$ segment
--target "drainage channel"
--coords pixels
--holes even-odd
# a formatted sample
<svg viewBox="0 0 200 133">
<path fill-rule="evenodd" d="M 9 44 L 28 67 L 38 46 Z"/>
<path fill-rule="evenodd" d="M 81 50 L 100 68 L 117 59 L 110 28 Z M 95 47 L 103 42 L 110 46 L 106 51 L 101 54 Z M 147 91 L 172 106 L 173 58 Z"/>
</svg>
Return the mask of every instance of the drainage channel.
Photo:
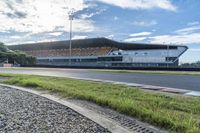
<svg viewBox="0 0 200 133">
<path fill-rule="evenodd" d="M 150 124 L 145 123 L 140 121 L 136 119 L 122 114 L 111 109 L 104 107 L 102 107 L 90 102 L 81 100 L 76 100 L 70 99 L 72 100 L 66 100 L 68 101 L 75 104 L 79 106 L 81 106 L 88 109 L 89 110 L 91 110 L 106 117 L 124 127 L 130 131 L 136 133 L 166 133 L 168 132 L 164 130 L 150 125 Z"/>
<path fill-rule="evenodd" d="M 80 114 L 88 118 L 97 123 L 103 127 L 114 133 L 167 133 L 167 132 L 163 130 L 152 126 L 146 123 L 141 122 L 131 117 L 126 116 L 108 108 L 102 107 L 90 102 L 80 100 L 66 99 L 61 98 L 58 96 L 53 95 L 48 93 L 49 92 L 42 92 L 35 90 L 9 85 L 0 84 L 0 86 L 10 87 L 16 89 L 27 92 L 44 97 L 50 100 L 57 102 L 70 108 L 74 110 Z"/>
<path fill-rule="evenodd" d="M 127 128 L 129 128 L 129 130 L 131 130 L 137 133 L 159 133 L 159 131 L 148 127 L 134 120 L 129 120 L 131 119 L 127 120 L 129 119 L 123 120 L 122 120 L 117 116 L 115 117 L 110 118 L 113 119 L 117 121 L 122 125 Z"/>
<path fill-rule="evenodd" d="M 54 95 L 47 93 L 49 92 L 40 91 L 32 89 L 31 89 L 20 87 L 15 86 L 11 85 L 0 84 L 0 86 L 6 87 L 22 91 L 30 93 L 34 95 L 37 95 L 48 99 L 52 101 L 56 102 L 60 104 L 68 107 L 69 108 L 70 108 L 81 115 L 86 117 L 94 122 L 98 124 L 109 131 L 115 133 L 132 133 L 131 131 L 123 127 L 117 123 L 95 112 L 79 106 L 70 102 L 66 101 L 66 100 Z"/>
</svg>

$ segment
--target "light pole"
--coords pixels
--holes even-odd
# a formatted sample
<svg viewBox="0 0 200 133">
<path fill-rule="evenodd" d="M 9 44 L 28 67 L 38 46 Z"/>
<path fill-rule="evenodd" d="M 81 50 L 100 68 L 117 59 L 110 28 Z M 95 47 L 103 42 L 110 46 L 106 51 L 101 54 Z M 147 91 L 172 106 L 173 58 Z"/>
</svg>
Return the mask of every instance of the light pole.
<svg viewBox="0 0 200 133">
<path fill-rule="evenodd" d="M 72 52 L 71 52 L 72 38 L 72 22 L 74 18 L 74 14 L 73 10 L 69 12 L 70 28 L 70 38 L 69 51 L 69 57 L 70 55 L 69 63 L 71 66 L 71 58 Z"/>
</svg>

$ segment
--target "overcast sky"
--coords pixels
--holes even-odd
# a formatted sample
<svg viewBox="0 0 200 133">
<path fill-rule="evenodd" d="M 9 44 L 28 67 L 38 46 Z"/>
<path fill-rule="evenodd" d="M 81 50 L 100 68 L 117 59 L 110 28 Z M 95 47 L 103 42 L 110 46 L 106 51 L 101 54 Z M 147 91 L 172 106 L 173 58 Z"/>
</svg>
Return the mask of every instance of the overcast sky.
<svg viewBox="0 0 200 133">
<path fill-rule="evenodd" d="M 75 12 L 75 18 L 73 24 L 73 39 L 100 37 L 105 37 L 119 41 L 132 42 L 158 43 L 187 45 L 190 49 L 182 56 L 181 61 L 184 62 L 191 62 L 200 60 L 200 0 L 0 0 L 0 42 L 4 42 L 6 45 L 27 43 L 47 41 L 64 40 L 69 39 L 69 27 L 68 12 L 73 9 Z"/>
</svg>

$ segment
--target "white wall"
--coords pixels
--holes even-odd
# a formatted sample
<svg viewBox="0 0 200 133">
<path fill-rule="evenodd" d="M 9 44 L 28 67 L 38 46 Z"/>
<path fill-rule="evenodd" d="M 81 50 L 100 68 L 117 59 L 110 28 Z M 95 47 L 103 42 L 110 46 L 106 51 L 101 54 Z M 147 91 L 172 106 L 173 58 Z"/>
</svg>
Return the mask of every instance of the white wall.
<svg viewBox="0 0 200 133">
<path fill-rule="evenodd" d="M 122 50 L 118 51 L 114 51 L 113 53 L 118 54 L 120 52 L 123 56 L 123 62 L 138 63 L 167 63 L 166 58 L 167 57 L 177 57 L 181 55 L 186 49 L 185 47 L 181 47 L 181 46 L 176 49 L 172 49 L 166 50 L 168 49 L 164 50 L 166 49 L 158 50 L 160 49 L 156 50 L 136 50 L 120 51 Z"/>
</svg>

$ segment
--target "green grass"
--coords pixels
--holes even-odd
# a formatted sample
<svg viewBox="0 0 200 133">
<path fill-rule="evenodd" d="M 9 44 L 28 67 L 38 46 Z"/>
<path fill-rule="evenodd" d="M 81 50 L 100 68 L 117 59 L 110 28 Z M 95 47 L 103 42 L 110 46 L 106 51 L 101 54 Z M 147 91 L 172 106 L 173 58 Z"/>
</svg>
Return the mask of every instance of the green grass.
<svg viewBox="0 0 200 133">
<path fill-rule="evenodd" d="M 165 74 L 180 75 L 187 75 L 200 76 L 200 72 L 187 72 L 183 71 L 185 72 L 179 71 L 144 71 L 138 70 L 140 71 L 136 70 L 94 70 L 97 72 L 109 72 L 124 73 L 129 73 L 144 74 Z"/>
<path fill-rule="evenodd" d="M 79 80 L 67 78 L 50 77 L 36 76 L 27 75 L 5 74 L 0 74 L 0 76 L 9 77 L 11 78 L 6 81 L 2 81 L 3 83 L 22 86 L 27 87 L 34 87 L 38 89 L 48 90 L 52 92 L 56 92 L 65 97 L 86 100 L 90 101 L 102 106 L 106 106 L 124 114 L 137 118 L 143 121 L 166 129 L 172 132 L 187 133 L 200 133 L 200 98 L 196 97 L 172 96 L 150 92 L 143 91 L 137 88 L 124 86 L 120 85 L 115 85 L 107 83 L 103 83 L 88 81 Z"/>
</svg>

